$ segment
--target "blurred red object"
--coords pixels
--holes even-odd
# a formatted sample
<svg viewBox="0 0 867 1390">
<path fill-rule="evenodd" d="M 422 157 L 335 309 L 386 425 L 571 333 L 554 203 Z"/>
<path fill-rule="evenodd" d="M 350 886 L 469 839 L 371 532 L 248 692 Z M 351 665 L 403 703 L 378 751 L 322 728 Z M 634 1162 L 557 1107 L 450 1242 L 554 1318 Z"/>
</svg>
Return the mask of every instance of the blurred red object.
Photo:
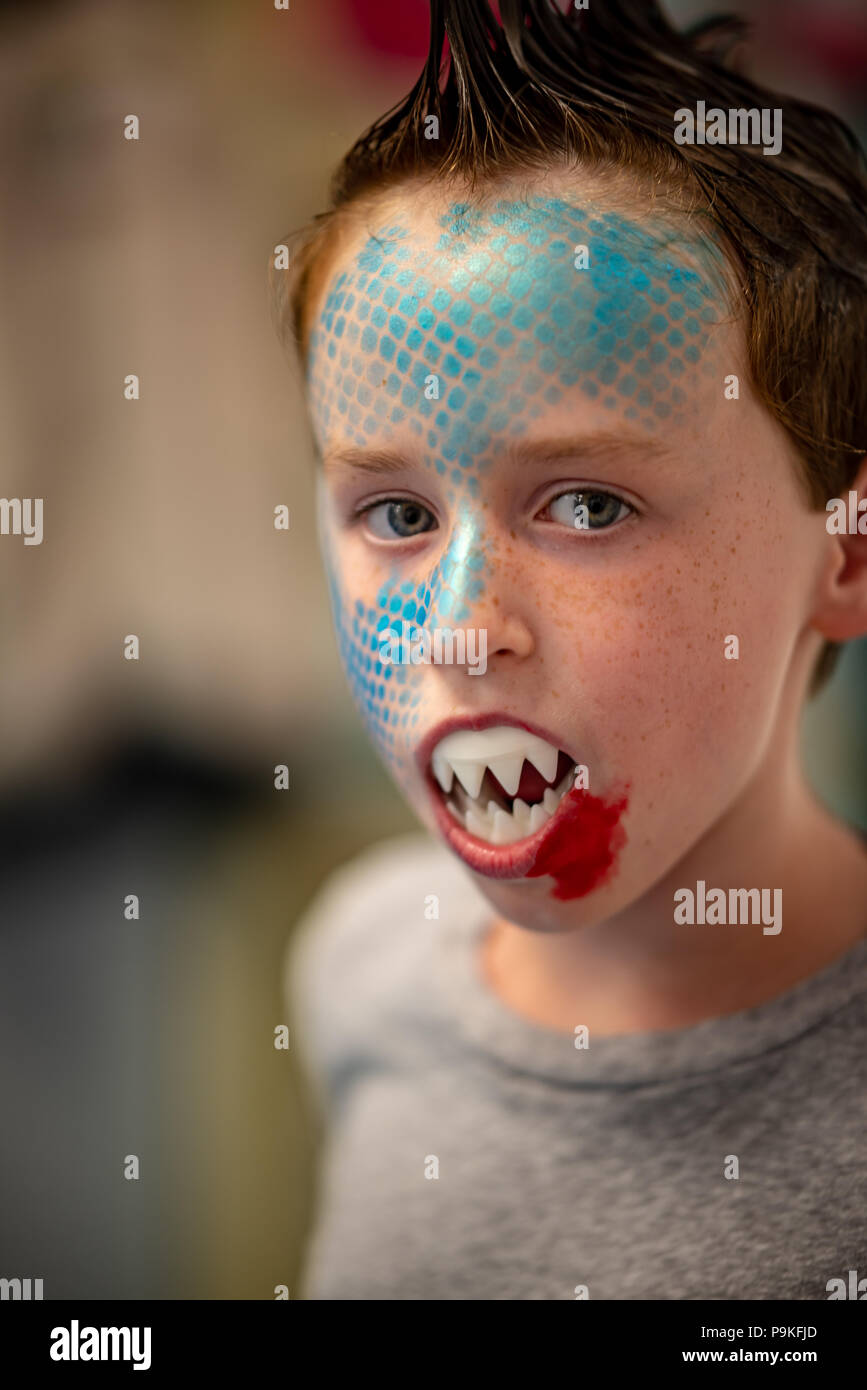
<svg viewBox="0 0 867 1390">
<path fill-rule="evenodd" d="M 380 56 L 402 59 L 416 59 L 421 63 L 427 55 L 429 32 L 429 8 L 427 0 L 342 0 L 342 7 L 347 17 L 347 27 L 355 30 L 355 35 L 374 53 Z"/>
<path fill-rule="evenodd" d="M 842 85 L 863 85 L 867 76 L 867 23 L 863 17 L 848 14 L 844 12 L 818 11 L 802 9 L 798 12 L 790 31 L 799 48 L 810 56 L 814 65 L 824 70 Z"/>
</svg>

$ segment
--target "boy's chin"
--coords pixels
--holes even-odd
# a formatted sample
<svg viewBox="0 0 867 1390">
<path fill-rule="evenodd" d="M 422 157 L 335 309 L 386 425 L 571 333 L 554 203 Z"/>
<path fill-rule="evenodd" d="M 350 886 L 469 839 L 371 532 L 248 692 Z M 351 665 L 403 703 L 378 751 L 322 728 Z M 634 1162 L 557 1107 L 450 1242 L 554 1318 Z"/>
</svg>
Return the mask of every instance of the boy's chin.
<svg viewBox="0 0 867 1390">
<path fill-rule="evenodd" d="M 620 903 L 615 903 L 611 887 L 602 887 L 579 898 L 562 900 L 554 896 L 557 890 L 557 882 L 552 878 L 546 877 L 511 880 L 494 879 L 469 870 L 473 881 L 498 915 L 510 922 L 527 930 L 545 933 L 557 933 L 571 931 L 593 925 L 609 917 Z"/>
<path fill-rule="evenodd" d="M 530 931 L 559 934 L 601 922 L 630 904 L 636 895 L 633 876 L 632 892 L 623 874 L 621 855 L 627 840 L 619 820 L 627 806 L 626 788 L 603 800 L 578 791 L 562 799 L 560 809 L 536 835 L 504 844 L 479 838 L 453 819 L 434 797 L 414 808 L 432 835 L 460 861 L 471 880 L 499 916 Z M 571 852 L 576 843 L 581 846 L 581 852 Z M 546 874 L 549 864 L 555 872 Z"/>
</svg>

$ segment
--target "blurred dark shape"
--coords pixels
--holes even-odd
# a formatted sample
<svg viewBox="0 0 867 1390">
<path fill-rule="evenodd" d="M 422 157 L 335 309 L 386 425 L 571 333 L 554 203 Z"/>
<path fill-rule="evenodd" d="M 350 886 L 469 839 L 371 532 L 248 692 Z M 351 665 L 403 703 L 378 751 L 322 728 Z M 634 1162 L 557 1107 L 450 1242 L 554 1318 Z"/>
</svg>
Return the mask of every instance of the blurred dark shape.
<svg viewBox="0 0 867 1390">
<path fill-rule="evenodd" d="M 45 1279 L 44 1298 L 154 1298 L 179 1296 L 169 1205 L 176 1179 L 177 1126 L 168 1127 L 174 1069 L 166 1068 L 166 1014 L 190 1006 L 191 973 L 184 978 L 175 935 L 188 929 L 182 906 L 189 886 L 207 865 L 222 830 L 255 801 L 248 777 L 194 759 L 169 744 L 144 741 L 123 748 L 79 783 L 6 804 L 0 810 L 0 1093 L 2 1097 L 0 1275 Z M 131 1152 L 141 1159 L 141 1180 L 129 1181 L 123 1175 L 124 1157 Z M 140 921 L 124 920 L 124 899 L 129 892 L 140 895 Z M 180 976 L 186 988 L 167 987 L 167 972 Z"/>
<path fill-rule="evenodd" d="M 61 845 L 69 852 L 80 853 L 109 833 L 118 833 L 126 820 L 158 819 L 166 815 L 166 808 L 187 820 L 195 816 L 211 822 L 247 806 L 261 794 L 262 780 L 257 768 L 254 782 L 253 774 L 197 755 L 190 747 L 145 736 L 118 748 L 79 783 L 62 786 L 51 784 L 44 789 L 19 789 L 14 799 L 0 798 L 0 872 L 3 876 L 2 902 L 9 879 Z"/>
</svg>

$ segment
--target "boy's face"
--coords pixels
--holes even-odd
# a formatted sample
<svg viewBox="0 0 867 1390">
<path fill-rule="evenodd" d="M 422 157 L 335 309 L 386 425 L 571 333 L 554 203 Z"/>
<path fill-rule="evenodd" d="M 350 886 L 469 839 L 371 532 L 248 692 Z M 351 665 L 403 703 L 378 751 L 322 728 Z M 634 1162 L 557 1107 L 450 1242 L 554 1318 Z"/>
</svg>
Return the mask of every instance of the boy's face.
<svg viewBox="0 0 867 1390">
<path fill-rule="evenodd" d="M 321 525 L 341 652 L 362 715 L 391 772 L 421 818 L 468 864 L 497 910 L 518 924 L 549 930 L 602 919 L 636 901 L 726 815 L 765 757 L 797 645 L 808 640 L 807 617 L 823 554 L 824 518 L 802 500 L 787 439 L 748 389 L 742 327 L 730 320 L 718 253 L 696 234 L 578 200 L 570 195 L 462 202 L 406 189 L 365 229 L 343 242 L 313 315 L 308 374 L 314 429 L 322 458 Z"/>
</svg>

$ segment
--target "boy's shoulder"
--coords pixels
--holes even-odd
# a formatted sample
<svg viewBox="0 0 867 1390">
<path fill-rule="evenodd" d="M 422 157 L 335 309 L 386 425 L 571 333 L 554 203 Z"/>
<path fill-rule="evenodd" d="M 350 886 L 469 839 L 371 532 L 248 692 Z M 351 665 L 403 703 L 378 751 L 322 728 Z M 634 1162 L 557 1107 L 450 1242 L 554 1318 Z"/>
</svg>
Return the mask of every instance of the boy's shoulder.
<svg viewBox="0 0 867 1390">
<path fill-rule="evenodd" d="M 284 993 L 299 1045 L 313 1079 L 332 1083 L 341 1062 L 350 1059 L 355 1067 L 388 1049 L 399 1031 L 402 1046 L 424 1026 L 431 961 L 445 908 L 452 924 L 466 913 L 475 891 L 459 863 L 425 833 L 412 833 L 370 847 L 329 876 L 292 934 L 284 962 Z"/>
<path fill-rule="evenodd" d="M 397 942 L 412 934 L 413 927 L 430 920 L 430 911 L 426 911 L 426 899 L 441 892 L 446 879 L 452 893 L 462 879 L 460 865 L 440 846 L 425 833 L 411 833 L 371 845 L 330 875 L 307 908 L 293 935 L 288 958 L 297 960 L 297 969 L 325 970 L 353 975 L 366 964 L 372 947 L 382 950 L 392 938 Z"/>
</svg>

